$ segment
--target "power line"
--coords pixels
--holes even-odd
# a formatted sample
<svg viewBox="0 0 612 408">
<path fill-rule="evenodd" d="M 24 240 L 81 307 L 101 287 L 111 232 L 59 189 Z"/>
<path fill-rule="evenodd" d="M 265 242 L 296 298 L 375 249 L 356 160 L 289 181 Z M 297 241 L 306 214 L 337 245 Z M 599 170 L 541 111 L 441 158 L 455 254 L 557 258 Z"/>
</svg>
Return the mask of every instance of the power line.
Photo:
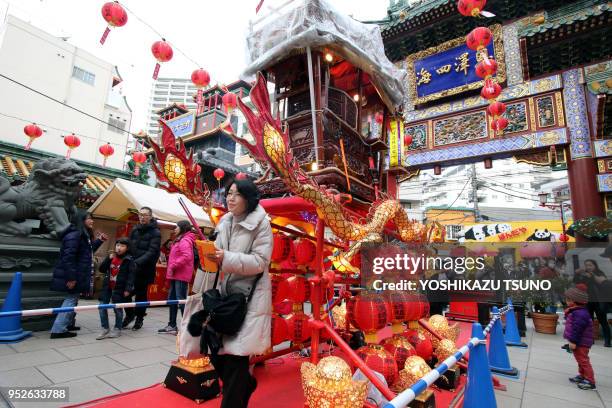
<svg viewBox="0 0 612 408">
<path fill-rule="evenodd" d="M 517 196 L 518 195 L 513 195 L 503 191 L 497 190 L 489 186 L 484 185 L 483 187 L 490 190 L 509 196 L 526 200 L 534 201 L 535 202 L 539 202 L 539 200 L 536 200 L 532 198 Z"/>
<path fill-rule="evenodd" d="M 456 203 L 467 186 L 470 180 L 467 180 L 460 192 L 450 205 L 444 210 L 443 210 L 438 214 L 436 215 L 438 216 L 446 212 L 447 211 L 452 210 L 452 206 Z"/>
<path fill-rule="evenodd" d="M 21 121 L 25 123 L 35 123 L 44 127 L 45 128 L 56 130 L 56 131 L 68 134 L 72 133 L 78 136 L 86 138 L 95 140 L 99 140 L 99 138 L 89 136 L 69 130 L 58 128 L 38 121 L 26 119 L 19 117 L 7 114 L 0 112 L 0 116 L 2 116 L 13 119 Z M 112 145 L 122 147 L 126 146 L 123 144 L 112 143 L 108 142 Z"/>
<path fill-rule="evenodd" d="M 32 88 L 20 82 L 5 75 L 0 73 L 0 77 L 10 81 L 31 91 L 37 94 L 71 109 L 84 115 L 90 118 L 126 133 L 135 137 L 137 137 L 137 135 L 108 122 L 71 105 L 67 104 L 42 92 Z"/>
</svg>

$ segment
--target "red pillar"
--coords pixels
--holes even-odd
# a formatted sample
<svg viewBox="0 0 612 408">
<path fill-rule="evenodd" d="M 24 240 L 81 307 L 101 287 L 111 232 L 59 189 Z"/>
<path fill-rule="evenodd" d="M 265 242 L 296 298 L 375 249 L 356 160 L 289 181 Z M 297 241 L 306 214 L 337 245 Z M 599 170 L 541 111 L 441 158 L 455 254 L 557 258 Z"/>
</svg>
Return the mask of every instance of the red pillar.
<svg viewBox="0 0 612 408">
<path fill-rule="evenodd" d="M 595 160 L 591 158 L 583 158 L 585 159 L 568 160 L 568 175 L 571 194 L 571 199 L 573 219 L 576 220 L 590 216 L 604 216 L 603 200 L 597 189 L 596 181 L 596 173 L 597 175 Z"/>
</svg>

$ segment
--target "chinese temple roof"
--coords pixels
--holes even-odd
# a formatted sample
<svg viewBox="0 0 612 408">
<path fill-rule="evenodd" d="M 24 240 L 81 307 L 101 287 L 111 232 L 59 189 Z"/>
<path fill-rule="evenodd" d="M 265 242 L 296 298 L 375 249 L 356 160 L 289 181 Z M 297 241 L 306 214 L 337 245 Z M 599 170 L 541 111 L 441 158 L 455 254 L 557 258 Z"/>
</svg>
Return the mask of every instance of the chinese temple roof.
<svg viewBox="0 0 612 408">
<path fill-rule="evenodd" d="M 12 183 L 20 184 L 28 178 L 33 167 L 38 160 L 49 157 L 58 157 L 57 155 L 35 150 L 26 151 L 20 146 L 6 142 L 0 142 L 0 176 L 4 177 Z M 128 172 L 118 170 L 99 166 L 77 160 L 73 160 L 86 172 L 88 176 L 82 188 L 78 203 L 79 206 L 87 206 L 95 201 L 112 183 L 115 178 L 133 179 L 132 175 Z"/>
<path fill-rule="evenodd" d="M 388 8 L 389 21 L 382 24 L 381 31 L 387 55 L 391 61 L 397 61 L 411 54 L 465 35 L 474 28 L 481 25 L 490 25 L 512 21 L 543 10 L 554 10 L 568 5 L 568 0 L 488 0 L 486 7 L 486 11 L 493 13 L 496 17 L 483 19 L 479 18 L 465 17 L 458 13 L 455 0 L 436 0 L 416 2 L 401 0 Z M 583 7 L 584 1 L 571 1 L 570 5 L 576 4 L 577 9 Z"/>
<path fill-rule="evenodd" d="M 586 21 L 591 17 L 599 16 L 612 11 L 612 3 L 604 2 L 600 0 L 588 0 L 570 4 L 549 12 L 544 12 L 544 22 L 541 24 L 531 24 L 523 26 L 519 33 L 520 37 L 531 37 L 537 34 L 561 28 L 562 26 L 569 25 L 582 21 Z"/>
</svg>

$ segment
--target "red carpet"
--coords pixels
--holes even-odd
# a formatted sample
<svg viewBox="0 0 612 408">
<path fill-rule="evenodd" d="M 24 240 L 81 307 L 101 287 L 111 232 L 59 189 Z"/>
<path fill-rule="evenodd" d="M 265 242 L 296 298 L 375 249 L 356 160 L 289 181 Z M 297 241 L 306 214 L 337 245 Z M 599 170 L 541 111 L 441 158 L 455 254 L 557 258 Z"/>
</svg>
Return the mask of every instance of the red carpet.
<svg viewBox="0 0 612 408">
<path fill-rule="evenodd" d="M 308 359 L 295 358 L 291 355 L 268 361 L 264 366 L 255 367 L 255 375 L 258 381 L 258 387 L 251 399 L 249 406 L 256 408 L 262 407 L 269 408 L 304 408 L 304 399 L 299 370 L 300 364 Z M 186 407 L 216 408 L 220 406 L 220 398 L 198 404 L 176 393 L 165 388 L 160 384 L 156 384 L 149 387 L 70 406 L 71 407 L 99 407 L 117 408 L 121 407 L 140 408 L 152 408 L 166 406 L 181 408 Z M 435 389 L 437 408 L 446 408 L 450 406 L 451 402 L 462 390 L 466 380 L 463 376 L 460 385 L 455 393 Z M 462 346 L 468 341 L 472 325 L 468 323 L 460 323 L 462 329 L 457 345 Z"/>
</svg>

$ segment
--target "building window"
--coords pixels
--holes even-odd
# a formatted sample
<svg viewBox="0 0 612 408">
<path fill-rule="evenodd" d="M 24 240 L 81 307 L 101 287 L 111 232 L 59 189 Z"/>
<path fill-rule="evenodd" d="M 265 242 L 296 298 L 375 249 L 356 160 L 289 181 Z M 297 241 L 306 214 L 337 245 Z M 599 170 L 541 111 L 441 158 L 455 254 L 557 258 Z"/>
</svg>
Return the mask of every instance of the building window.
<svg viewBox="0 0 612 408">
<path fill-rule="evenodd" d="M 446 239 L 449 240 L 457 240 L 460 238 L 460 234 L 462 230 L 462 226 L 460 225 L 447 225 L 445 226 L 446 232 Z"/>
<path fill-rule="evenodd" d="M 116 133 L 123 134 L 126 125 L 125 121 L 118 118 L 109 117 L 108 122 L 107 129 Z"/>
<path fill-rule="evenodd" d="M 512 202 L 514 198 L 513 196 L 507 195 L 506 196 L 506 201 Z"/>
<path fill-rule="evenodd" d="M 73 71 L 72 76 L 82 81 L 91 85 L 95 85 L 95 74 L 94 74 L 76 66 L 73 66 Z"/>
</svg>

